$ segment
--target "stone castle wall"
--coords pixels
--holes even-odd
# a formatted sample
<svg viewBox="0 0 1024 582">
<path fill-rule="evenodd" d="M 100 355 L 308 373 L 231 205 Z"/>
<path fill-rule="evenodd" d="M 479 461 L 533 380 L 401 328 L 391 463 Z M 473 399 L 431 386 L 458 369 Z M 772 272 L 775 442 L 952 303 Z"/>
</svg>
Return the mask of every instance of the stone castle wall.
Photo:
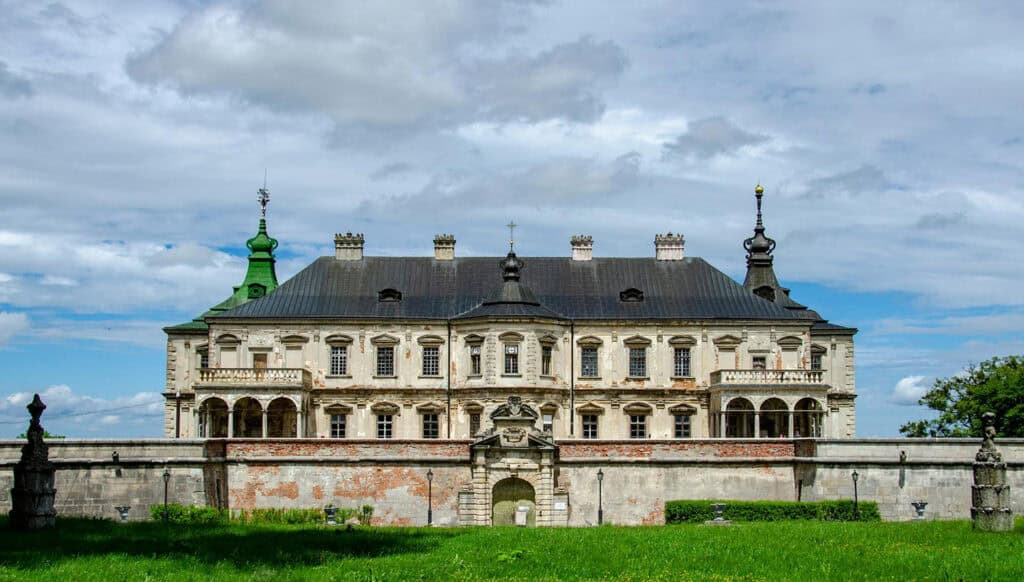
<svg viewBox="0 0 1024 582">
<path fill-rule="evenodd" d="M 428 469 L 434 473 L 432 494 L 435 524 L 458 524 L 458 492 L 474 480 L 469 441 L 377 440 L 328 441 L 323 439 L 241 440 L 148 440 L 50 441 L 50 457 L 57 465 L 57 507 L 59 515 L 116 518 L 115 505 L 130 504 L 132 519 L 148 519 L 150 506 L 163 503 L 163 470 L 170 470 L 169 500 L 174 503 L 244 509 L 263 507 L 312 508 L 332 503 L 340 507 L 375 506 L 375 524 L 419 525 L 426 522 Z M 764 499 L 812 501 L 853 497 L 852 470 L 859 471 L 859 499 L 878 502 L 884 519 L 909 519 L 913 512 L 910 502 L 921 497 L 929 502 L 927 516 L 945 519 L 967 519 L 970 507 L 971 463 L 979 442 L 975 439 L 743 440 L 699 439 L 687 441 L 561 441 L 555 466 L 556 486 L 568 493 L 568 525 L 597 523 L 597 470 L 603 471 L 603 506 L 607 523 L 636 524 L 664 523 L 664 501 L 675 499 Z M 1014 510 L 1024 509 L 1024 439 L 1006 439 L 996 442 L 1008 462 L 1008 483 L 1012 486 Z M 0 502 L 8 504 L 13 465 L 19 457 L 22 441 L 0 441 Z"/>
</svg>

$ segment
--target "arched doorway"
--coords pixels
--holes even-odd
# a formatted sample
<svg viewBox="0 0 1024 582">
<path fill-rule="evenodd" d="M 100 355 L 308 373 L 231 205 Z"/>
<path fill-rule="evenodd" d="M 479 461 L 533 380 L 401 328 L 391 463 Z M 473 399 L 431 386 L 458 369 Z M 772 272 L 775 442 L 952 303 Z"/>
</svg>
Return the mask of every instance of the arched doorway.
<svg viewBox="0 0 1024 582">
<path fill-rule="evenodd" d="M 534 526 L 536 521 L 535 494 L 533 486 L 527 481 L 517 478 L 506 478 L 495 484 L 492 494 L 492 525 L 515 525 L 515 515 L 518 507 L 528 507 L 527 526 Z"/>
<path fill-rule="evenodd" d="M 268 405 L 267 412 L 268 420 L 267 418 L 268 437 L 274 437 L 293 438 L 297 436 L 297 407 L 290 398 L 281 397 L 274 400 Z"/>
<path fill-rule="evenodd" d="M 789 419 L 789 411 L 785 402 L 778 398 L 770 398 L 762 403 L 760 410 L 760 418 L 759 423 L 760 433 L 759 437 L 766 438 L 784 438 L 788 437 L 789 431 L 788 423 Z"/>
<path fill-rule="evenodd" d="M 261 405 L 256 399 L 250 397 L 246 397 L 237 401 L 234 406 L 233 415 L 234 426 L 233 431 L 233 436 L 237 438 L 259 438 L 263 436 L 263 411 Z"/>
<path fill-rule="evenodd" d="M 226 402 L 220 398 L 212 397 L 203 401 L 199 409 L 199 417 L 200 427 L 199 434 L 200 438 L 226 438 L 228 434 L 228 407 Z"/>
<path fill-rule="evenodd" d="M 755 411 L 752 403 L 748 400 L 744 398 L 734 398 L 728 402 L 726 409 L 726 437 L 735 438 L 750 438 L 754 437 L 754 415 Z"/>
<path fill-rule="evenodd" d="M 809 437 L 818 438 L 822 436 L 822 430 L 824 418 L 824 412 L 818 401 L 812 398 L 804 398 L 797 402 L 794 412 L 794 420 L 795 424 L 794 431 L 796 437 Z"/>
</svg>

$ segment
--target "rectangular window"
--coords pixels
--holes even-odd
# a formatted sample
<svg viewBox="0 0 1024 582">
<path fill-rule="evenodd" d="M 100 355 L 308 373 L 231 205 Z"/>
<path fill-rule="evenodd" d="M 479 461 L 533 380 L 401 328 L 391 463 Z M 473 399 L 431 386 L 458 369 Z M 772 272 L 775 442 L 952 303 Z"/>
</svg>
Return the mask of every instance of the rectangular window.
<svg viewBox="0 0 1024 582">
<path fill-rule="evenodd" d="M 647 373 L 646 366 L 646 348 L 629 348 L 629 377 L 639 378 L 646 377 Z"/>
<path fill-rule="evenodd" d="M 394 355 L 394 347 L 390 346 L 379 346 L 377 349 L 377 376 L 390 377 L 395 376 Z"/>
<path fill-rule="evenodd" d="M 330 367 L 330 375 L 341 376 L 347 375 L 347 346 L 331 346 Z"/>
<path fill-rule="evenodd" d="M 209 368 L 209 351 L 205 349 L 198 351 L 198 368 L 203 369 Z"/>
<path fill-rule="evenodd" d="M 518 345 L 511 344 L 505 346 L 505 364 L 504 373 L 510 375 L 518 375 L 519 373 Z"/>
<path fill-rule="evenodd" d="M 582 427 L 583 429 L 582 434 L 584 439 L 598 439 L 598 415 L 582 415 Z"/>
<path fill-rule="evenodd" d="M 470 346 L 470 374 L 476 376 L 481 375 L 481 346 Z"/>
<path fill-rule="evenodd" d="M 598 377 L 598 351 L 596 347 L 585 347 L 581 349 L 581 377 Z"/>
<path fill-rule="evenodd" d="M 691 438 L 691 430 L 690 415 L 674 415 L 674 434 L 675 438 Z"/>
<path fill-rule="evenodd" d="M 377 415 L 377 438 L 382 439 L 391 439 L 393 435 L 393 415 Z"/>
<path fill-rule="evenodd" d="M 422 433 L 424 439 L 435 439 L 439 438 L 439 420 L 437 414 L 422 414 Z"/>
<path fill-rule="evenodd" d="M 811 353 L 811 370 L 822 370 L 822 353 Z"/>
<path fill-rule="evenodd" d="M 690 348 L 675 348 L 674 353 L 674 377 L 691 377 L 691 355 Z"/>
<path fill-rule="evenodd" d="M 474 437 L 480 432 L 481 422 L 481 414 L 477 413 L 472 413 L 474 414 L 470 414 L 469 420 L 470 430 L 470 436 Z"/>
<path fill-rule="evenodd" d="M 756 370 L 766 370 L 766 356 L 754 356 L 752 359 L 752 368 Z"/>
<path fill-rule="evenodd" d="M 542 346 L 541 351 L 541 375 L 550 376 L 551 372 L 552 354 L 553 350 L 551 346 Z"/>
<path fill-rule="evenodd" d="M 549 433 L 553 431 L 553 414 L 542 414 L 542 423 L 543 431 Z"/>
<path fill-rule="evenodd" d="M 439 347 L 423 347 L 423 355 L 422 376 L 439 376 Z"/>
<path fill-rule="evenodd" d="M 647 428 L 646 415 L 630 415 L 630 439 L 642 439 L 647 438 Z"/>
<path fill-rule="evenodd" d="M 266 353 L 254 353 L 253 356 L 253 368 L 259 370 L 263 370 L 267 369 L 267 363 L 268 359 Z"/>
<path fill-rule="evenodd" d="M 330 432 L 331 438 L 341 439 L 342 438 L 346 438 L 346 424 L 347 419 L 346 415 L 340 414 L 332 414 L 330 417 Z"/>
</svg>

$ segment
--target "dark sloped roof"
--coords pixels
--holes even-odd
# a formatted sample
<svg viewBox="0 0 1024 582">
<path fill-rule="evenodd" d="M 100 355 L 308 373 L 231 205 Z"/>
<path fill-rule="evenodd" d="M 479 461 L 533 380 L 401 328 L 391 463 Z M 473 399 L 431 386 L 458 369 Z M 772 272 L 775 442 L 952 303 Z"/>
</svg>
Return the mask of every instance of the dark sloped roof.
<svg viewBox="0 0 1024 582">
<path fill-rule="evenodd" d="M 352 262 L 323 256 L 268 295 L 212 317 L 216 319 L 255 318 L 403 318 L 446 319 L 472 316 L 514 316 L 509 309 L 532 307 L 524 304 L 483 305 L 502 284 L 501 257 L 475 257 L 438 260 L 431 257 L 366 257 Z M 653 258 L 596 258 L 590 261 L 574 261 L 566 257 L 524 257 L 521 284 L 532 292 L 544 312 L 572 319 L 756 319 L 799 320 L 799 314 L 756 296 L 699 257 L 675 261 L 658 261 Z M 401 302 L 378 302 L 378 291 L 391 287 L 402 292 Z M 619 293 L 631 287 L 643 291 L 643 302 L 621 302 Z M 492 315 L 487 309 L 502 311 Z"/>
</svg>

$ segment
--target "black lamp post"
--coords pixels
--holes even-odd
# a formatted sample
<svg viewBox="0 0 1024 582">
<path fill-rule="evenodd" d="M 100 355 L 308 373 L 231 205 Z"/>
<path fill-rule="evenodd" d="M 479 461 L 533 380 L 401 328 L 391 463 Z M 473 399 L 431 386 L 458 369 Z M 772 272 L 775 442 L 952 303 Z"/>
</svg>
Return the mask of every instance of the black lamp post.
<svg viewBox="0 0 1024 582">
<path fill-rule="evenodd" d="M 858 496 L 858 490 L 857 486 L 859 477 L 859 473 L 855 470 L 854 470 L 851 475 L 853 481 L 854 491 L 854 502 L 853 517 L 855 521 L 859 521 L 859 517 Z"/>
<path fill-rule="evenodd" d="M 170 477 L 169 469 L 165 468 L 165 470 L 162 476 L 164 484 L 164 506 L 162 516 L 164 523 L 167 524 L 169 519 L 168 506 L 168 488 Z"/>
<path fill-rule="evenodd" d="M 598 521 L 598 525 L 603 525 L 603 482 L 604 474 L 600 467 L 597 474 L 597 478 L 599 487 L 599 498 Z"/>
<path fill-rule="evenodd" d="M 428 469 L 427 475 L 428 485 L 428 509 L 427 522 L 428 526 L 432 524 L 432 480 L 434 475 L 432 470 Z"/>
</svg>

